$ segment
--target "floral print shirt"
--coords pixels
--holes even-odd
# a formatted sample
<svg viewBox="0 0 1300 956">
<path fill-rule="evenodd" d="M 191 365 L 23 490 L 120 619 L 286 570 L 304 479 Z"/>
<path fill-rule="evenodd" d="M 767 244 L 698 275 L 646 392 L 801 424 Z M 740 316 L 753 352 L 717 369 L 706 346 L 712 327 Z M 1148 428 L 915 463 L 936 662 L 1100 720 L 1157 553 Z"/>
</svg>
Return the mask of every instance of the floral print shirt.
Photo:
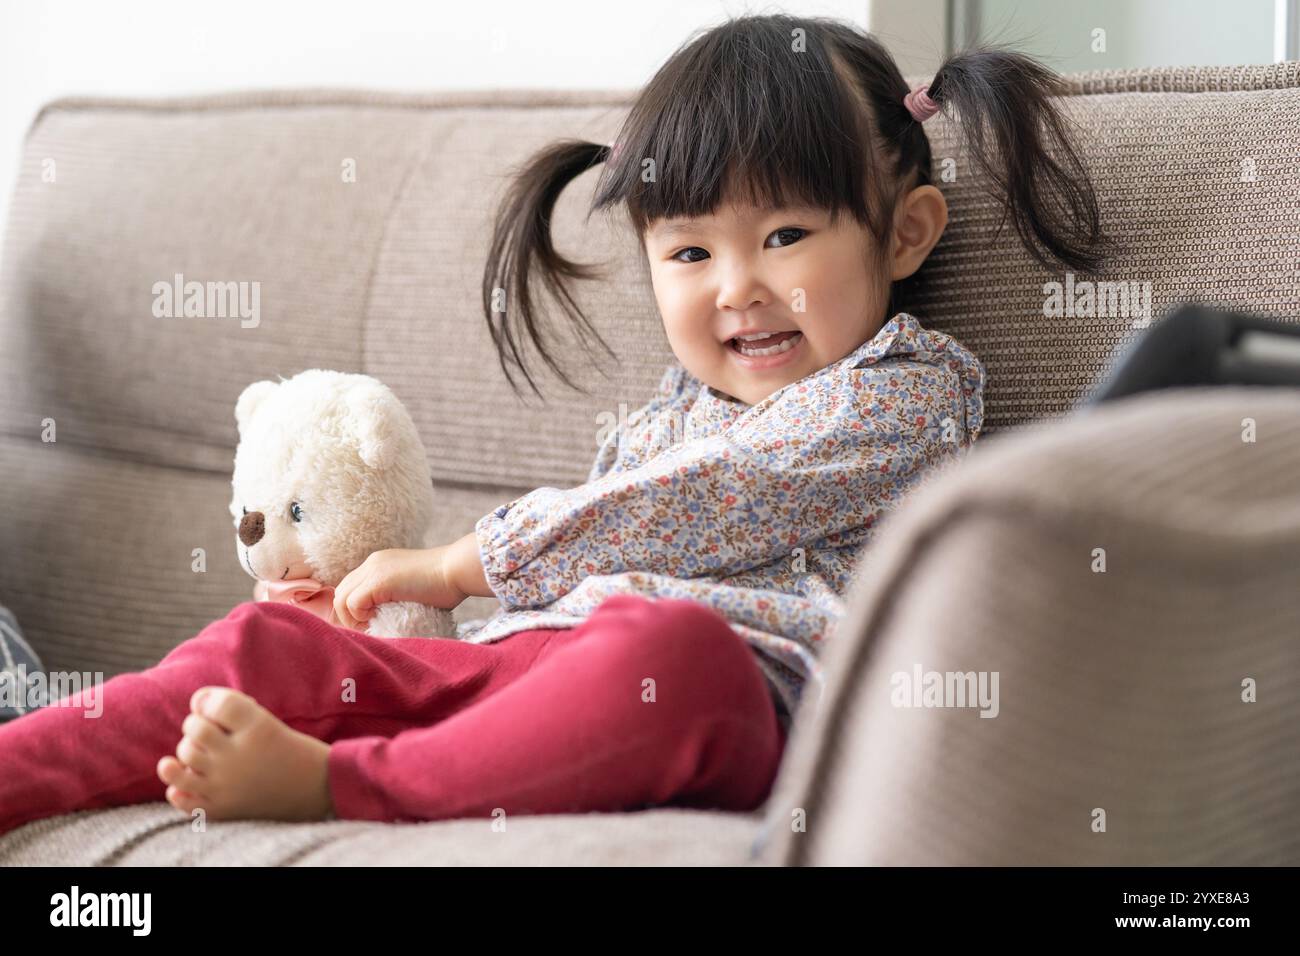
<svg viewBox="0 0 1300 956">
<path fill-rule="evenodd" d="M 457 637 L 472 643 L 490 643 L 522 629 L 575 627 L 607 597 L 620 593 L 696 600 L 718 610 L 753 648 L 787 730 L 808 680 L 821 687 L 820 653 L 846 611 L 845 600 L 859 558 L 883 517 L 912 489 L 966 452 L 982 428 L 984 367 L 972 353 L 947 334 L 925 329 L 908 313 L 898 313 L 856 351 L 750 405 L 724 395 L 673 364 L 649 403 L 630 414 L 602 443 L 586 483 L 572 489 L 538 488 L 484 515 L 474 526 L 485 576 L 503 606 L 488 619 L 461 622 Z"/>
</svg>

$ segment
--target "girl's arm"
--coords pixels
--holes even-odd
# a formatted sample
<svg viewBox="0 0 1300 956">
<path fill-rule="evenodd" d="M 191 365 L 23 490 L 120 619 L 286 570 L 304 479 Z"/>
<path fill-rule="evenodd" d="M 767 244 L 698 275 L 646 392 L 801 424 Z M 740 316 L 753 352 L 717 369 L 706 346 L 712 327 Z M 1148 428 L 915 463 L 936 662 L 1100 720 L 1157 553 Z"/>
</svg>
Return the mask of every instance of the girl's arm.
<svg viewBox="0 0 1300 956">
<path fill-rule="evenodd" d="M 488 584 L 480 557 L 476 534 L 472 532 L 450 544 L 445 559 L 448 563 L 449 578 L 458 589 L 468 596 L 492 597 L 496 596 Z"/>
<path fill-rule="evenodd" d="M 678 577 L 726 576 L 794 556 L 796 548 L 819 544 L 839 548 L 866 542 L 876 521 L 932 466 L 967 447 L 971 439 L 961 390 L 967 383 L 941 362 L 905 361 L 868 367 L 828 401 L 823 393 L 791 388 L 762 413 L 717 434 L 677 444 L 637 467 L 607 475 L 572 489 L 540 488 L 500 507 L 477 522 L 478 562 L 485 583 L 508 608 L 543 607 L 569 592 L 588 576 L 638 571 Z"/>
</svg>

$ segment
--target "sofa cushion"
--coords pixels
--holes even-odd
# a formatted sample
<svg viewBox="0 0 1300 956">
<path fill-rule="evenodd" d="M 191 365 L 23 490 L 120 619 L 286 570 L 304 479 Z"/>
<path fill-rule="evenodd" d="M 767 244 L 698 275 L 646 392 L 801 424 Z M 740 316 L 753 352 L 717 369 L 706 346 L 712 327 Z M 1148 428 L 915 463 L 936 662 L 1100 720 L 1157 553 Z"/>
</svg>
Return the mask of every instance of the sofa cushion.
<svg viewBox="0 0 1300 956">
<path fill-rule="evenodd" d="M 33 822 L 0 837 L 0 866 L 31 865 L 56 866 L 563 866 L 736 866 L 751 863 L 750 850 L 761 815 L 664 807 L 636 812 L 517 816 L 507 819 L 505 831 L 494 830 L 490 820 L 466 820 L 394 824 L 356 821 L 289 823 L 265 821 L 211 822 L 204 833 L 193 832 L 188 818 L 166 803 L 156 802 L 111 809 L 80 812 Z"/>
<path fill-rule="evenodd" d="M 613 134 L 625 93 L 449 93 L 407 98 L 398 94 L 264 92 L 169 100 L 63 100 L 43 109 L 26 141 L 0 274 L 0 377 L 0 433 L 34 438 L 51 418 L 61 439 L 135 460 L 228 474 L 236 439 L 233 405 L 245 384 L 316 367 L 374 374 L 390 385 L 416 416 L 438 482 L 499 487 L 498 503 L 541 484 L 584 478 L 597 449 L 597 412 L 648 399 L 670 357 L 647 286 L 626 245 L 615 281 L 591 288 L 590 309 L 636 369 L 623 368 L 595 401 L 578 396 L 548 410 L 516 399 L 507 391 L 477 302 L 492 213 L 509 166 L 559 132 L 602 140 Z M 187 284 L 243 283 L 257 318 L 158 316 L 178 275 Z M 583 257 L 614 248 L 599 218 L 592 233 L 561 229 Z M 565 223 L 577 220 L 577 187 L 563 202 Z M 642 335 L 631 335 L 625 321 L 634 313 Z M 172 296 L 171 313 L 183 313 L 183 297 Z"/>
<path fill-rule="evenodd" d="M 908 310 L 953 334 L 979 356 L 987 368 L 985 435 L 1066 414 L 1108 365 L 1116 349 L 1136 334 L 1147 296 L 1152 323 L 1173 306 L 1195 300 L 1298 322 L 1300 239 L 1294 213 L 1300 197 L 1300 61 L 1265 66 L 1156 68 L 1070 75 L 1068 96 L 1059 100 L 1074 123 L 1097 189 L 1105 227 L 1117 241 L 1112 260 L 1101 276 L 1090 277 L 1042 268 L 1024 251 L 1010 223 L 997 235 L 1002 209 L 961 149 L 959 132 L 945 115 L 926 122 L 933 149 L 936 182 L 949 202 L 950 224 L 904 300 Z M 1102 291 L 1106 314 L 1087 314 L 1087 291 L 1078 281 L 1124 283 Z M 1053 298 L 1072 288 L 1079 309 L 1056 309 Z M 1127 290 L 1139 307 L 1125 313 L 1120 295 Z M 942 182 L 946 159 L 957 179 Z"/>
</svg>

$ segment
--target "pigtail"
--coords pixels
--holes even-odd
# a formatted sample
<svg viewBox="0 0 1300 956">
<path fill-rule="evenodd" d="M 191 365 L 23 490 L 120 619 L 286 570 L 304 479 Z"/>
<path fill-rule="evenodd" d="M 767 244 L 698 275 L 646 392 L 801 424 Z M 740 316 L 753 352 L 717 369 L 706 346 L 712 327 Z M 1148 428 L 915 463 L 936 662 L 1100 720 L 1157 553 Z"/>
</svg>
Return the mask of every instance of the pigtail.
<svg viewBox="0 0 1300 956">
<path fill-rule="evenodd" d="M 1003 224 L 1009 214 L 1020 238 L 1039 263 L 1054 269 L 1050 256 L 1076 270 L 1093 273 L 1102 266 L 1109 240 L 1101 230 L 1099 205 L 1085 165 L 1067 127 L 1067 120 L 1050 98 L 1063 92 L 1061 78 L 1047 67 L 1025 55 L 999 49 L 979 48 L 954 55 L 941 66 L 926 92 L 935 104 L 954 107 L 974 160 L 996 186 L 1004 203 Z"/>
<path fill-rule="evenodd" d="M 482 306 L 504 375 L 514 391 L 520 394 L 510 366 L 521 372 L 536 395 L 542 395 L 524 363 L 521 345 L 525 334 L 547 364 L 565 384 L 580 391 L 550 354 L 540 325 L 530 282 L 536 266 L 544 285 L 555 296 L 567 317 L 579 330 L 579 339 L 586 349 L 585 332 L 592 334 L 611 357 L 617 356 L 581 312 L 563 280 L 595 278 L 592 267 L 565 259 L 554 248 L 550 225 L 555 204 L 562 191 L 575 178 L 610 155 L 610 147 L 578 140 L 563 140 L 551 144 L 533 156 L 517 174 L 498 210 L 482 284 Z"/>
</svg>

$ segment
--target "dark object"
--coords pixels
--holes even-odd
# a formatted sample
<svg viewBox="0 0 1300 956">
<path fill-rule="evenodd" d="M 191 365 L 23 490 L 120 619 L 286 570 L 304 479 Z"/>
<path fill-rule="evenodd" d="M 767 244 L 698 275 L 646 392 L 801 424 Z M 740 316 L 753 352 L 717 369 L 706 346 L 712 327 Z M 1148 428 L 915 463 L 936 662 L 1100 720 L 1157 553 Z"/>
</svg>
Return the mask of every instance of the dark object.
<svg viewBox="0 0 1300 956">
<path fill-rule="evenodd" d="M 11 611 L 0 605 L 0 692 L 0 723 L 20 717 L 34 708 L 29 698 L 28 685 L 36 676 L 44 673 L 42 665 L 35 652 L 24 639 L 16 619 Z"/>
<path fill-rule="evenodd" d="M 1084 407 L 1150 390 L 1206 385 L 1300 386 L 1300 325 L 1275 319 L 1218 310 L 1207 306 L 1185 305 L 1168 315 L 1117 351 L 1117 358 L 1105 378 L 1079 404 Z"/>
</svg>

